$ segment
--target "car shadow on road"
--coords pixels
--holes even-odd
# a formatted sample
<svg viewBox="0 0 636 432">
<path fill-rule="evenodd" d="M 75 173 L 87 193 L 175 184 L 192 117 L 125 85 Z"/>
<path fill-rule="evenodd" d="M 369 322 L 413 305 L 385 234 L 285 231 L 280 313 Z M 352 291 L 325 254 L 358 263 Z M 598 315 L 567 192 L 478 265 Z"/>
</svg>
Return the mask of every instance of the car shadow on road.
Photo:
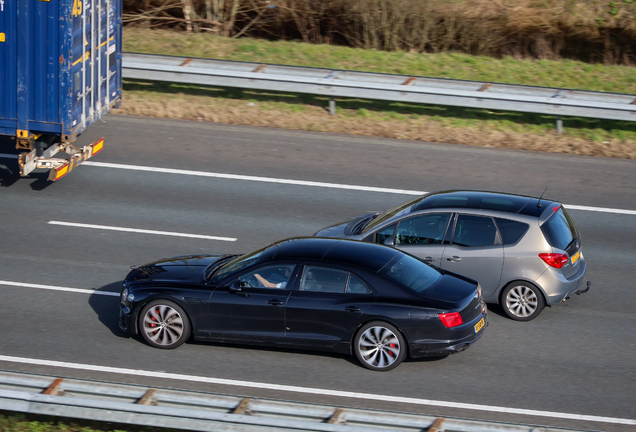
<svg viewBox="0 0 636 432">
<path fill-rule="evenodd" d="M 509 318 L 504 311 L 502 307 L 498 304 L 489 304 L 491 303 L 487 304 L 488 313 L 490 314 L 491 313 L 499 316 L 505 318 Z"/>
<path fill-rule="evenodd" d="M 302 349 L 280 346 L 265 346 L 231 343 L 221 343 L 195 340 L 191 337 L 186 343 L 189 345 L 193 345 L 213 347 L 229 347 L 236 349 L 245 350 L 246 354 L 248 351 L 267 352 L 277 352 L 295 354 L 327 357 L 343 360 L 355 365 L 362 367 L 358 360 L 353 356 L 325 351 L 306 349 Z"/>
<path fill-rule="evenodd" d="M 97 289 L 89 298 L 88 303 L 96 314 L 100 322 L 112 332 L 117 337 L 127 338 L 131 336 L 119 328 L 119 295 L 122 284 L 121 280 L 103 286 Z"/>
<path fill-rule="evenodd" d="M 204 341 L 197 341 L 191 338 L 186 343 L 189 345 L 194 345 L 214 347 L 231 347 L 236 349 L 247 350 L 254 352 L 279 352 L 303 355 L 326 357 L 345 361 L 353 365 L 363 368 L 365 367 L 358 361 L 355 355 L 350 355 L 325 351 L 306 349 L 300 349 L 288 347 L 261 346 L 242 344 L 238 344 L 220 343 Z M 415 358 L 411 358 L 407 357 L 404 361 L 406 363 L 428 363 L 440 361 L 448 357 L 448 355 Z"/>
</svg>

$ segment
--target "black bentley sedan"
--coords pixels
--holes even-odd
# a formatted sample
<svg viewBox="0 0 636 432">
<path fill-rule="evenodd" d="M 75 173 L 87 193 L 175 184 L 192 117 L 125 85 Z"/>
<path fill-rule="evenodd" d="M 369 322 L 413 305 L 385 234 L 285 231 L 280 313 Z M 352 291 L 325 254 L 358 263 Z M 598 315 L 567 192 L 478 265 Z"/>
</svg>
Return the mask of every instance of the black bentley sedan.
<svg viewBox="0 0 636 432">
<path fill-rule="evenodd" d="M 325 350 L 355 355 L 365 367 L 378 371 L 388 371 L 399 365 L 407 357 L 442 356 L 462 351 L 482 336 L 487 323 L 487 311 L 477 282 L 435 268 L 408 254 L 387 246 L 348 240 L 310 237 L 284 240 L 248 254 L 183 256 L 159 260 L 133 269 L 125 278 L 121 292 L 120 327 L 131 334 L 141 335 L 150 346 L 167 349 L 177 348 L 193 335 L 196 340 Z"/>
</svg>

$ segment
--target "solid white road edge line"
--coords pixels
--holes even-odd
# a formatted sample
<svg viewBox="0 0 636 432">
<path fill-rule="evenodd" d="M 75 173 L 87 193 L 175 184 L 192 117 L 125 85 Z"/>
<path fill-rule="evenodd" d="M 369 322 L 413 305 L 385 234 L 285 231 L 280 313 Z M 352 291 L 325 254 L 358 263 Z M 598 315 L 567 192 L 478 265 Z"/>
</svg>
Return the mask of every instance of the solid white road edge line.
<svg viewBox="0 0 636 432">
<path fill-rule="evenodd" d="M 421 195 L 427 193 L 422 191 L 414 191 L 398 189 L 348 185 L 321 182 L 297 180 L 272 178 L 264 177 L 205 172 L 188 170 L 148 167 L 132 165 L 118 164 L 87 161 L 83 165 L 140 171 L 187 175 L 194 176 L 220 178 L 224 179 L 241 180 L 261 182 L 318 187 L 329 188 L 390 193 L 412 195 Z"/>
<path fill-rule="evenodd" d="M 34 365 L 65 368 L 69 369 L 93 371 L 125 375 L 137 376 L 215 384 L 300 393 L 380 401 L 463 409 L 534 416 L 593 422 L 629 425 L 636 425 L 636 420 L 628 419 L 533 410 L 441 401 L 404 397 L 380 395 L 294 386 L 283 385 L 236 380 L 206 377 L 131 369 L 115 367 L 101 366 L 8 356 L 0 355 L 0 361 Z"/>
<path fill-rule="evenodd" d="M 65 222 L 59 221 L 49 221 L 48 224 L 73 227 L 88 228 L 106 230 L 129 232 L 161 235 L 203 239 L 232 242 L 237 241 L 237 238 L 222 237 L 182 233 L 160 231 L 140 229 L 129 228 L 109 226 Z"/>
<path fill-rule="evenodd" d="M 398 189 L 339 184 L 309 181 L 273 178 L 252 176 L 227 174 L 175 169 L 148 167 L 132 165 L 87 161 L 82 165 L 110 168 L 163 173 L 217 178 L 272 183 L 307 186 L 362 191 L 390 193 L 408 195 L 422 195 L 429 192 L 419 191 Z M 631 210 L 595 207 L 564 204 L 568 209 L 577 210 L 631 215 L 636 215 L 636 210 Z"/>
<path fill-rule="evenodd" d="M 0 281 L 0 285 L 1 285 L 30 288 L 70 292 L 78 293 L 91 294 L 111 296 L 119 296 L 119 293 L 113 292 L 97 291 L 85 289 L 72 288 L 55 286 L 36 284 L 22 283 L 18 282 L 6 281 Z"/>
</svg>

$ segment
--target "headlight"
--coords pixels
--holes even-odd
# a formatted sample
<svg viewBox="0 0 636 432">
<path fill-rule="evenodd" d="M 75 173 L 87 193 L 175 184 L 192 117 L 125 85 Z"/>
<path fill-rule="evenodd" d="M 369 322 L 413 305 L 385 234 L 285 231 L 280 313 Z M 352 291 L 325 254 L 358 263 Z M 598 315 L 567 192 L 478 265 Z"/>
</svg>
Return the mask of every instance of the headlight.
<svg viewBox="0 0 636 432">
<path fill-rule="evenodd" d="M 128 294 L 127 298 L 129 302 L 130 302 L 134 301 L 134 297 L 135 298 L 133 294 Z"/>
<path fill-rule="evenodd" d="M 123 303 L 126 299 L 128 295 L 128 289 L 126 288 L 124 288 L 121 294 L 121 300 Z"/>
</svg>

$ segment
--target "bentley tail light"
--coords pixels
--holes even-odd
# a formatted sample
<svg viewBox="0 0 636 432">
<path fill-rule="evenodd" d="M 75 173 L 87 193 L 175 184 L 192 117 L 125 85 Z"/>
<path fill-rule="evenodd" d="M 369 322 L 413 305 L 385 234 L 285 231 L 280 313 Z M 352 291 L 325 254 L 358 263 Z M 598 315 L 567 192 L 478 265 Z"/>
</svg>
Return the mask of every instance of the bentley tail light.
<svg viewBox="0 0 636 432">
<path fill-rule="evenodd" d="M 458 326 L 463 324 L 463 320 L 459 312 L 453 312 L 451 313 L 446 313 L 438 315 L 442 323 L 445 327 L 450 328 Z"/>
</svg>

